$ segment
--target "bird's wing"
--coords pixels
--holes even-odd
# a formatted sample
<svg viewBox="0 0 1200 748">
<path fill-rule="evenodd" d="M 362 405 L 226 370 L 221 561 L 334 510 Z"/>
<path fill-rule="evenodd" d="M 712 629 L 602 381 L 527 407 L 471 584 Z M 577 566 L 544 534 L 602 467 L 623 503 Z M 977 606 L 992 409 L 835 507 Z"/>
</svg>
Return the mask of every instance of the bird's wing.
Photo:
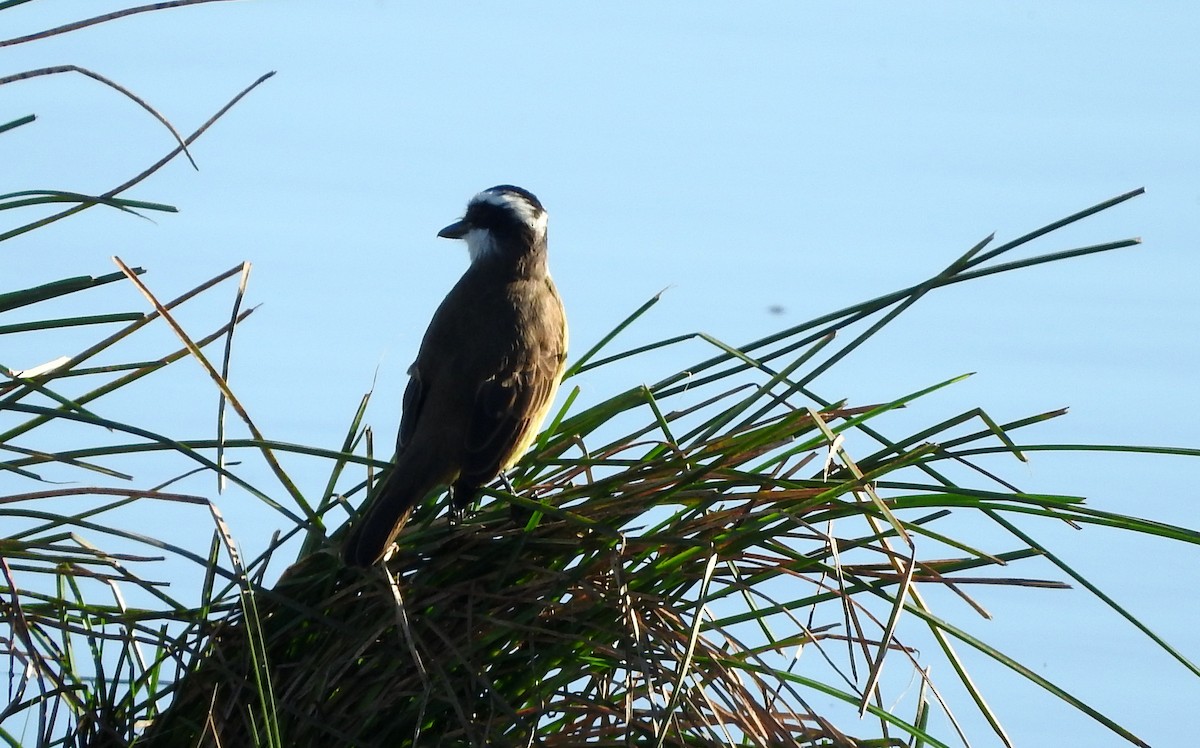
<svg viewBox="0 0 1200 748">
<path fill-rule="evenodd" d="M 416 427 L 419 414 L 425 402 L 427 390 L 422 380 L 420 372 L 416 364 L 412 364 L 408 372 L 410 377 L 403 396 L 402 405 L 402 416 L 397 438 L 397 451 L 401 451 L 410 442 Z"/>
<path fill-rule="evenodd" d="M 467 431 L 460 480 L 466 483 L 483 484 L 492 479 L 519 457 L 515 452 L 528 444 L 529 432 L 540 427 L 540 417 L 557 386 L 560 373 L 560 357 L 556 355 L 543 355 L 521 361 L 515 366 L 507 366 L 496 376 L 485 381 L 478 389 Z"/>
</svg>

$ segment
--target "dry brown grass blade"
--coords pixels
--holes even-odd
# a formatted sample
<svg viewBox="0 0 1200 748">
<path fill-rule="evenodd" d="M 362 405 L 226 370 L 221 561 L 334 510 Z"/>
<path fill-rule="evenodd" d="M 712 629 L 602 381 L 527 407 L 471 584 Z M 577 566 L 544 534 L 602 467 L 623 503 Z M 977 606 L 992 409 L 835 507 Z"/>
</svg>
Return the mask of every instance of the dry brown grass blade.
<svg viewBox="0 0 1200 748">
<path fill-rule="evenodd" d="M 170 312 L 130 268 L 118 256 L 112 259 L 167 323 L 187 348 L 192 357 L 202 366 L 222 394 L 227 399 L 246 425 L 255 439 L 261 442 L 267 441 L 264 436 L 254 423 L 248 412 L 234 394 L 225 380 Z M 309 520 L 319 524 L 321 519 L 316 516 L 311 507 L 279 463 L 272 449 L 264 444 L 259 448 L 265 459 L 277 478 Z"/>
</svg>

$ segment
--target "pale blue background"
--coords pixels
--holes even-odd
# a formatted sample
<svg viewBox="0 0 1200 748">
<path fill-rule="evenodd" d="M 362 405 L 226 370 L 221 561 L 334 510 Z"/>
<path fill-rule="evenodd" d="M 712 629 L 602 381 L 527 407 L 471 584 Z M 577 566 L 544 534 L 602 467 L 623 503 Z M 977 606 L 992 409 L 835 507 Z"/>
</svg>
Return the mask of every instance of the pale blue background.
<svg viewBox="0 0 1200 748">
<path fill-rule="evenodd" d="M 576 354 L 656 291 L 669 287 L 662 303 L 623 340 L 630 344 L 699 329 L 736 344 L 927 277 L 993 230 L 1002 241 L 1138 185 L 1149 194 L 1037 245 L 1043 252 L 1141 235 L 1145 246 L 940 290 L 815 385 L 829 399 L 877 403 L 970 370 L 978 375 L 921 405 L 913 423 L 930 423 L 979 404 L 1000 421 L 1069 405 L 1072 414 L 1025 436 L 1032 440 L 1200 445 L 1196 386 L 1200 213 L 1200 16 L 1192 3 L 820 4 L 458 3 L 451 9 L 390 2 L 237 2 L 143 15 L 38 44 L 0 50 L 0 74 L 67 62 L 85 66 L 127 85 L 188 132 L 263 71 L 280 71 L 195 144 L 200 173 L 178 161 L 127 196 L 177 204 L 183 212 L 148 223 L 99 209 L 2 247 L 5 290 L 80 272 L 108 273 L 110 254 L 151 269 L 146 281 L 165 299 L 245 258 L 255 262 L 249 298 L 263 305 L 240 334 L 232 382 L 266 434 L 281 440 L 336 446 L 362 393 L 379 371 L 371 420 L 383 445 L 393 438 L 404 375 L 428 316 L 466 263 L 462 249 L 433 236 L 479 188 L 509 181 L 535 190 L 550 210 L 554 274 L 570 311 Z M 1200 683 L 1084 592 L 975 590 L 997 619 L 985 624 L 946 599 L 959 621 L 1160 747 L 1193 741 Z M 0 191 L 40 187 L 100 192 L 127 179 L 172 147 L 166 132 L 130 102 L 78 75 L 4 86 L 0 120 L 36 112 L 38 123 L 0 136 Z M 1197 551 L 1090 530 L 1082 533 L 1034 524 L 1035 534 L 1194 659 L 1200 658 Z M 1001 462 L 1004 475 L 1029 490 L 1087 495 L 1093 506 L 1197 527 L 1197 463 L 1183 458 L 1035 456 L 1031 465 Z M 1112 733 L 973 656 L 990 702 L 1020 746 L 1123 745 Z M 147 383 L 147 420 L 176 435 L 211 434 L 211 403 L 172 389 L 157 395 Z M 95 2 L 35 2 L 0 14 L 4 39 L 120 6 Z M 578 379 L 587 402 L 707 356 L 699 343 L 644 365 Z M 220 505 L 251 551 L 267 531 L 234 491 Z M 965 698 L 950 688 L 957 711 L 983 746 L 995 744 Z M 227 297 L 189 315 L 198 332 L 226 313 Z M 34 365 L 14 337 L 0 358 L 9 367 Z M 121 308 L 144 309 L 130 289 L 102 291 Z M 1060 577 L 1046 565 L 1028 564 L 1013 574 Z M 322 475 L 292 462 L 315 493 Z M 953 674 L 925 648 L 944 684 Z M 198 372 L 191 392 L 208 392 Z"/>
</svg>

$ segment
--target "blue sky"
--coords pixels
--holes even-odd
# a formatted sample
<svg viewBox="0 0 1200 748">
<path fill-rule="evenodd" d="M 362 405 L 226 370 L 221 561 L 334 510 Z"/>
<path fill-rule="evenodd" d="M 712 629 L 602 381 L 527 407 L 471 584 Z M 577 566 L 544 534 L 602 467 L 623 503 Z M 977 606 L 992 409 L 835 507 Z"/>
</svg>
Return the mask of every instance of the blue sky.
<svg viewBox="0 0 1200 748">
<path fill-rule="evenodd" d="M 35 285 L 70 273 L 110 273 L 113 254 L 150 269 L 146 281 L 166 298 L 246 258 L 255 264 L 248 298 L 262 305 L 241 334 L 232 381 L 265 432 L 280 440 L 335 445 L 378 369 L 371 420 L 385 443 L 395 430 L 404 375 L 431 312 L 467 262 L 461 247 L 434 237 L 477 190 L 507 181 L 536 191 L 551 213 L 552 267 L 570 314 L 574 351 L 581 352 L 651 295 L 668 288 L 661 303 L 623 340 L 632 344 L 699 329 L 735 344 L 926 278 L 994 230 L 1001 241 L 1137 186 L 1148 194 L 1037 244 L 1043 252 L 1140 235 L 1143 246 L 945 289 L 923 300 L 889 330 L 816 382 L 825 397 L 876 403 L 968 371 L 977 375 L 937 396 L 922 421 L 981 405 L 1000 421 L 1068 405 L 1072 414 L 1040 429 L 1037 440 L 1200 446 L 1196 385 L 1200 216 L 1200 16 L 1191 3 L 662 4 L 473 3 L 457 4 L 224 2 L 132 18 L 40 43 L 0 49 L 0 75 L 58 63 L 84 65 L 133 89 L 186 132 L 261 73 L 279 71 L 194 145 L 200 172 L 176 162 L 127 196 L 176 204 L 182 212 L 146 222 L 98 209 L 5 246 L 5 286 Z M 1082 591 L 985 593 L 997 620 L 983 626 L 987 637 L 1160 746 L 1181 745 L 1200 685 Z M 36 112 L 39 122 L 0 136 L 1 191 L 41 187 L 101 192 L 134 174 L 172 147 L 168 133 L 128 101 L 80 76 L 63 75 L 5 86 L 0 120 Z M 1061 554 L 1196 660 L 1196 550 L 1053 529 Z M 1005 468 L 1025 488 L 1085 495 L 1094 506 L 1195 526 L 1196 462 L 1178 458 L 1039 458 Z M 989 697 L 1019 746 L 1118 745 L 1117 737 L 1001 675 Z M 32 3 L 3 12 L 5 38 L 99 12 L 95 2 Z M 588 401 L 705 356 L 698 344 L 640 367 L 579 379 Z M 3 354 L 8 366 L 33 365 L 19 346 Z M 110 297 L 138 309 L 138 299 L 113 289 Z M 208 411 L 187 415 L 205 428 Z"/>
</svg>

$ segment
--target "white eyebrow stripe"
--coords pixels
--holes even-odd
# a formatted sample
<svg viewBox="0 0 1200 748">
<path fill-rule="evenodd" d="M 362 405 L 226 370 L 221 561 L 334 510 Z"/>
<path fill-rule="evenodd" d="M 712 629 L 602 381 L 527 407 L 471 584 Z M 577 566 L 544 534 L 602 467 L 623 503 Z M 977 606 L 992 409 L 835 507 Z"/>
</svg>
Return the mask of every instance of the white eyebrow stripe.
<svg viewBox="0 0 1200 748">
<path fill-rule="evenodd" d="M 547 222 L 547 213 L 537 208 L 520 195 L 506 192 L 483 191 L 472 198 L 471 203 L 485 203 L 510 209 L 521 221 L 535 230 L 538 234 L 546 232 Z"/>
<path fill-rule="evenodd" d="M 470 202 L 473 203 L 484 202 L 503 207 L 513 207 L 515 203 L 526 203 L 523 199 L 510 193 L 504 192 L 482 191 L 474 196 Z"/>
</svg>

